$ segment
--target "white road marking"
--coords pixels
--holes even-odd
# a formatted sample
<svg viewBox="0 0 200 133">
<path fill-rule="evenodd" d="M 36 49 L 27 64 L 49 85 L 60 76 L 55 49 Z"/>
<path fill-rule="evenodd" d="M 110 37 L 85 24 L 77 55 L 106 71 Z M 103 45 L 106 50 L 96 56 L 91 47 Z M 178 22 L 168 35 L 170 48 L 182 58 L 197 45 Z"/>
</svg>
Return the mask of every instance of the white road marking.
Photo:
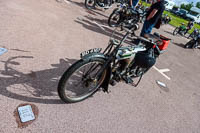
<svg viewBox="0 0 200 133">
<path fill-rule="evenodd" d="M 69 4 L 71 3 L 67 0 L 56 0 L 56 1 L 61 3 L 63 1 L 68 4 Z"/>
<path fill-rule="evenodd" d="M 171 70 L 167 69 L 160 69 L 160 71 L 164 73 L 165 72 L 169 72 Z"/>
<path fill-rule="evenodd" d="M 171 71 L 168 69 L 159 69 L 154 66 L 152 67 L 156 70 L 162 75 L 169 80 L 172 79 L 163 73 L 166 72 Z"/>
<path fill-rule="evenodd" d="M 71 3 L 67 0 L 63 0 L 65 3 L 69 4 Z"/>
</svg>

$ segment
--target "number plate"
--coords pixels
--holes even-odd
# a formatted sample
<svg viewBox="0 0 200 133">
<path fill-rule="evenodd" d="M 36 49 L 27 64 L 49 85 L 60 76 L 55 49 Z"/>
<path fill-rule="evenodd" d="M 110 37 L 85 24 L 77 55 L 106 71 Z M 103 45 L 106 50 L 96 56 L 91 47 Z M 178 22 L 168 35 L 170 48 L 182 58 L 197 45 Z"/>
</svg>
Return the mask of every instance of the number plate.
<svg viewBox="0 0 200 133">
<path fill-rule="evenodd" d="M 81 58 L 86 55 L 92 53 L 98 53 L 103 49 L 101 48 L 96 48 L 92 49 L 82 52 L 80 55 Z"/>
</svg>

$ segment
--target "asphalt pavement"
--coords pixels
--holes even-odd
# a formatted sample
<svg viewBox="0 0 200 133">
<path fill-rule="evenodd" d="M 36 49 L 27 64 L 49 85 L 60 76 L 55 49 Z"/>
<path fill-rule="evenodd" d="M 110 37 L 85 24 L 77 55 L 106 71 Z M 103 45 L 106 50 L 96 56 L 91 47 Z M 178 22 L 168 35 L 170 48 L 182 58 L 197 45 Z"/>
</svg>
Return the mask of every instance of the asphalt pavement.
<svg viewBox="0 0 200 133">
<path fill-rule="evenodd" d="M 106 47 L 113 28 L 108 27 L 107 22 L 108 17 L 114 8 L 106 10 L 98 9 L 91 11 L 85 9 L 83 0 L 67 0 L 63 1 L 49 0 L 5 0 L 7 1 L 0 0 L 0 48 L 6 50 L 0 56 L 0 119 L 0 133 L 86 133 L 200 133 L 200 85 L 199 81 L 200 77 L 200 54 L 199 49 L 183 49 L 184 44 L 189 41 L 187 38 L 179 36 L 173 36 L 174 27 L 167 25 L 162 26 L 159 30 L 155 29 L 152 32 L 157 32 L 172 39 L 166 52 L 159 57 L 155 66 L 149 72 L 144 75 L 142 80 L 138 87 L 133 87 L 124 83 L 120 83 L 113 87 L 109 86 L 110 93 L 108 94 L 100 91 L 91 97 L 81 102 L 73 104 L 65 104 L 58 98 L 57 89 L 58 82 L 61 76 L 71 64 L 78 60 L 81 52 L 93 48 Z M 16 108 L 22 104 L 33 104 L 38 110 L 36 119 L 29 125 L 21 129 L 16 121 L 15 113 Z M 158 80 L 166 84 L 167 88 L 159 87 L 156 82 Z M 142 25 L 140 23 L 140 28 L 135 35 L 139 35 Z"/>
</svg>

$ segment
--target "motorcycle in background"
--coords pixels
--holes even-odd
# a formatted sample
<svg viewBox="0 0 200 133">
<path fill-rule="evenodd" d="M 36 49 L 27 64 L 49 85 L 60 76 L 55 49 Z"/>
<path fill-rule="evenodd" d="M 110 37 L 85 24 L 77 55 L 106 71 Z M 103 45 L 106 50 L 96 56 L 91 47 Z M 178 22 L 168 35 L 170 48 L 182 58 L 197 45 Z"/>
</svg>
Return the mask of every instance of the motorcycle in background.
<svg viewBox="0 0 200 133">
<path fill-rule="evenodd" d="M 200 43 L 200 33 L 188 42 L 185 44 L 184 48 L 190 48 L 194 49 L 199 47 Z"/>
<path fill-rule="evenodd" d="M 140 17 L 140 21 L 138 22 L 143 23 L 144 23 L 144 22 L 146 18 L 146 16 L 148 9 L 147 7 L 142 6 L 142 7 L 138 9 L 138 10 Z"/>
<path fill-rule="evenodd" d="M 120 3 L 120 6 L 119 4 L 117 9 L 116 7 L 110 15 L 108 19 L 108 25 L 111 27 L 119 27 L 117 26 L 121 25 L 121 27 L 123 22 L 123 26 L 130 27 L 133 25 L 137 24 L 138 23 L 140 19 L 140 15 L 138 11 L 131 8 L 128 3 Z"/>
<path fill-rule="evenodd" d="M 190 34 L 189 35 L 187 38 L 189 39 L 190 37 L 193 38 L 199 35 L 200 34 L 200 30 L 196 28 L 195 28 L 193 32 Z"/>
<path fill-rule="evenodd" d="M 177 35 L 178 34 L 182 36 L 184 36 L 187 28 L 184 23 L 180 23 L 182 24 L 180 26 L 175 28 L 173 32 L 173 35 Z"/>
<path fill-rule="evenodd" d="M 171 22 L 171 17 L 166 14 L 167 15 L 162 16 L 162 20 L 161 18 L 162 21 L 162 24 L 169 24 L 170 20 Z"/>
<path fill-rule="evenodd" d="M 105 9 L 109 9 L 110 8 L 112 4 L 121 2 L 121 0 L 107 0 L 107 4 L 105 1 L 106 0 L 85 0 L 85 7 L 88 9 L 94 9 L 96 7 L 104 8 Z"/>
</svg>

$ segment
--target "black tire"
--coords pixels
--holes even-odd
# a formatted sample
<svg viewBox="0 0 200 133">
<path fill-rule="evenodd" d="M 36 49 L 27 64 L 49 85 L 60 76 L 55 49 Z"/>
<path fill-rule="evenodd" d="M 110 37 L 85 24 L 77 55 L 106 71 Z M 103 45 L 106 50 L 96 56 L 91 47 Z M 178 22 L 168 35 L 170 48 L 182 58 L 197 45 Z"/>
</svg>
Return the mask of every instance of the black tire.
<svg viewBox="0 0 200 133">
<path fill-rule="evenodd" d="M 187 44 L 183 47 L 185 48 L 189 48 L 189 45 Z"/>
<path fill-rule="evenodd" d="M 102 83 L 105 77 L 106 73 L 106 71 L 102 72 L 100 76 L 96 75 L 95 70 L 96 72 L 99 66 L 101 68 L 105 61 L 103 58 L 93 58 L 89 60 L 80 60 L 75 63 L 67 69 L 67 70 L 62 76 L 58 84 L 58 93 L 61 100 L 67 103 L 72 103 L 81 101 L 89 97 L 94 94 Z M 91 72 L 86 71 L 86 69 L 88 69 L 92 67 L 93 66 L 94 71 L 93 69 Z M 88 65 L 93 63 L 96 63 L 93 65 L 91 65 L 91 67 L 87 66 Z M 69 93 L 70 91 L 73 95 L 74 96 L 70 96 Z M 82 68 L 85 67 L 83 72 L 81 69 Z M 80 81 L 78 80 L 80 77 Z M 77 84 L 74 83 L 77 82 Z"/>
<path fill-rule="evenodd" d="M 189 41 L 189 42 L 185 44 L 184 48 L 192 48 L 192 47 L 194 44 L 193 45 L 194 41 L 192 40 Z"/>
<path fill-rule="evenodd" d="M 120 22 L 120 11 L 117 9 L 115 9 L 111 14 L 109 17 L 108 21 L 108 25 L 111 27 L 115 27 L 119 26 Z"/>
<path fill-rule="evenodd" d="M 104 0 L 96 0 L 96 4 L 100 7 L 104 8 L 105 7 L 104 2 Z M 112 5 L 112 1 L 110 0 L 108 0 L 108 6 L 111 6 Z M 104 6 L 102 6 L 103 3 Z"/>
<path fill-rule="evenodd" d="M 179 26 L 178 28 L 177 26 L 173 32 L 173 35 L 177 35 L 179 30 Z"/>
<path fill-rule="evenodd" d="M 195 41 L 192 47 L 193 49 L 197 49 L 198 47 L 198 42 Z"/>
<path fill-rule="evenodd" d="M 94 9 L 96 4 L 96 0 L 85 0 L 85 7 L 90 10 L 90 9 Z"/>
<path fill-rule="evenodd" d="M 191 34 L 188 35 L 190 36 L 186 37 L 189 39 L 191 36 Z"/>
</svg>

